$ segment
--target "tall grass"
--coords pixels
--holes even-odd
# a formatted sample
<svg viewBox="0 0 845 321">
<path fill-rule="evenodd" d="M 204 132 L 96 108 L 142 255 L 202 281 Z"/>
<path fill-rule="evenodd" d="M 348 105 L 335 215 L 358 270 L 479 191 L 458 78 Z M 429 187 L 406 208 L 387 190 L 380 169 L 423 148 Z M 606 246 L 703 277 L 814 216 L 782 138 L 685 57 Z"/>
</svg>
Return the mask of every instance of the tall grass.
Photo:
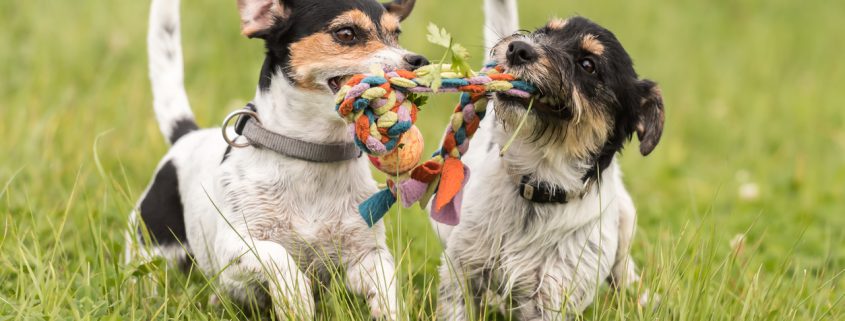
<svg viewBox="0 0 845 321">
<path fill-rule="evenodd" d="M 639 228 L 632 252 L 643 274 L 642 288 L 615 293 L 605 287 L 583 317 L 589 320 L 844 320 L 845 222 L 845 110 L 845 71 L 841 15 L 845 10 L 843 1 L 665 1 L 639 0 L 621 2 L 521 1 L 522 26 L 539 26 L 550 16 L 586 15 L 614 31 L 635 60 L 639 73 L 661 83 L 668 113 L 663 141 L 652 155 L 644 159 L 631 150 L 621 157 L 627 183 L 639 210 Z M 0 319 L 215 319 L 273 318 L 267 313 L 236 305 L 223 294 L 218 305 L 208 305 L 209 298 L 220 292 L 209 276 L 172 270 L 159 261 L 123 264 L 125 219 L 166 148 L 155 124 L 146 74 L 145 34 L 147 1 L 0 1 L 0 206 Z M 215 126 L 228 111 L 241 107 L 253 94 L 262 54 L 261 43 L 239 37 L 234 1 L 204 2 L 185 0 L 182 8 L 187 90 L 200 124 Z M 405 209 L 387 214 L 389 245 L 396 259 L 404 315 L 419 320 L 432 318 L 435 303 L 440 247 L 421 210 Z M 425 26 L 430 20 L 448 29 L 478 57 L 482 57 L 480 1 L 428 1 L 423 1 L 404 25 L 403 46 L 432 57 L 443 52 L 425 42 Z M 320 320 L 355 320 L 369 318 L 363 299 L 351 296 L 340 279 L 314 288 L 323 293 L 318 308 Z M 419 124 L 432 150 L 456 97 L 433 97 Z M 638 305 L 638 297 L 646 288 L 660 297 L 659 304 Z M 505 319 L 490 311 L 488 319 Z"/>
</svg>

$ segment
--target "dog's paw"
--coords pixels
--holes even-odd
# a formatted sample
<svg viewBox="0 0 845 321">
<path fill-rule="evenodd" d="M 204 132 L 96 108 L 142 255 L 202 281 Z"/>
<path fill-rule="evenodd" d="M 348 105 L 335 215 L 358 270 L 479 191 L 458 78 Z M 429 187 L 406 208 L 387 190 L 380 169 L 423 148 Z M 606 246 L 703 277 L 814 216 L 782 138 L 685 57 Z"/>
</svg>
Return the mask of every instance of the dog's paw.
<svg viewBox="0 0 845 321">
<path fill-rule="evenodd" d="M 645 289 L 642 294 L 638 297 L 637 304 L 642 308 L 648 308 L 650 307 L 653 311 L 657 310 L 661 303 L 661 296 L 657 293 L 652 294 L 651 290 Z"/>
<path fill-rule="evenodd" d="M 392 311 L 384 312 L 382 310 L 378 309 L 372 309 L 371 312 L 370 319 L 374 321 L 398 321 L 402 320 L 398 317 L 398 313 L 396 311 Z"/>
<path fill-rule="evenodd" d="M 209 296 L 207 305 L 210 307 L 213 307 L 218 306 L 222 303 L 217 295 L 212 293 L 210 296 Z"/>
<path fill-rule="evenodd" d="M 370 307 L 370 317 L 372 320 L 389 321 L 400 321 L 399 314 L 396 309 L 392 309 L 381 303 L 371 299 L 368 303 Z"/>
<path fill-rule="evenodd" d="M 382 308 L 384 307 L 371 307 L 370 312 L 370 316 L 371 320 L 386 321 L 399 321 L 401 320 L 398 315 L 398 311 Z"/>
<path fill-rule="evenodd" d="M 394 296 L 384 297 L 375 292 L 371 291 L 366 296 L 366 300 L 370 310 L 370 318 L 373 320 L 381 320 L 400 321 L 398 310 L 398 302 Z"/>
</svg>

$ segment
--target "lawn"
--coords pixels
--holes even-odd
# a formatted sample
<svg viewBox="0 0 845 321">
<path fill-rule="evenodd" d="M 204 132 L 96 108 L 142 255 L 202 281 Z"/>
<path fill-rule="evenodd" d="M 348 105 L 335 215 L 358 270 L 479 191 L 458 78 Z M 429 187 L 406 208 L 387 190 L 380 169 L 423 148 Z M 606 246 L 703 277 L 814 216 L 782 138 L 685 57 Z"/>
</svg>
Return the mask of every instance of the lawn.
<svg viewBox="0 0 845 321">
<path fill-rule="evenodd" d="M 618 293 L 602 290 L 584 320 L 844 320 L 845 316 L 845 84 L 843 1 L 737 0 L 696 1 L 533 1 L 521 2 L 521 25 L 530 30 L 554 16 L 585 15 L 613 30 L 635 60 L 638 73 L 662 84 L 666 108 L 666 131 L 656 151 L 645 159 L 632 149 L 621 156 L 626 182 L 639 210 L 638 232 L 632 250 L 644 276 L 643 288 Z M 146 67 L 146 28 L 149 1 L 8 1 L 0 1 L 0 226 L 0 320 L 79 319 L 242 319 L 250 316 L 223 298 L 221 306 L 208 306 L 208 297 L 216 291 L 203 276 L 182 274 L 155 264 L 122 264 L 123 236 L 127 216 L 167 147 L 155 124 Z M 262 43 L 240 37 L 234 1 L 184 1 L 182 7 L 186 87 L 200 125 L 216 126 L 228 112 L 244 105 L 253 95 L 262 58 Z M 422 210 L 407 209 L 388 213 L 389 244 L 400 265 L 400 286 L 408 317 L 431 319 L 440 249 Z M 425 26 L 431 21 L 451 31 L 472 53 L 477 68 L 483 55 L 481 0 L 423 0 L 403 26 L 403 46 L 435 58 L 443 52 L 425 41 Z M 320 308 L 320 320 L 346 320 L 367 318 L 360 299 L 351 298 L 334 283 Z M 419 124 L 433 149 L 456 96 L 433 98 Z M 645 288 L 661 296 L 660 305 L 637 306 L 635 295 Z M 160 275 L 156 283 L 144 274 Z"/>
</svg>

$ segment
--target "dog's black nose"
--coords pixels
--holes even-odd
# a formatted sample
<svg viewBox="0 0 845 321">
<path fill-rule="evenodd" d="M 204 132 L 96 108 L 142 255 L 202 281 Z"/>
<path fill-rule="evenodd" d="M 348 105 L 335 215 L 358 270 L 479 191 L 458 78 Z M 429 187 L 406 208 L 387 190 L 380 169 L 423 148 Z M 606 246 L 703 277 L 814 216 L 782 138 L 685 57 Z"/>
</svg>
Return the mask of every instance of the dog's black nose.
<svg viewBox="0 0 845 321">
<path fill-rule="evenodd" d="M 429 64 L 430 63 L 428 59 L 421 55 L 411 54 L 407 55 L 405 55 L 403 59 L 409 66 L 411 70 L 416 69 Z"/>
<path fill-rule="evenodd" d="M 530 44 L 520 41 L 514 41 L 509 44 L 508 49 L 506 53 L 506 57 L 508 61 L 511 65 L 521 65 L 535 62 L 538 58 L 538 54 Z"/>
</svg>

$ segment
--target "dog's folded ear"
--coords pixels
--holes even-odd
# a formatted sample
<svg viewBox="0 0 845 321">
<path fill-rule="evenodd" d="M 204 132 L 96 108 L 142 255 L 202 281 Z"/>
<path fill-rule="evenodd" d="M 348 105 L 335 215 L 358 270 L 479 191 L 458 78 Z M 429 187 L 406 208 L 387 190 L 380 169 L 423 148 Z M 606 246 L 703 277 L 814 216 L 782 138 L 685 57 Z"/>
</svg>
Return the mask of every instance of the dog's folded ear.
<svg viewBox="0 0 845 321">
<path fill-rule="evenodd" d="M 268 30 L 280 19 L 284 19 L 287 15 L 282 0 L 237 0 L 238 9 L 240 14 L 241 22 L 241 33 L 246 36 L 251 38 L 256 37 L 261 37 L 264 31 Z"/>
<path fill-rule="evenodd" d="M 646 79 L 638 81 L 638 86 L 641 96 L 639 109 L 637 113 L 638 117 L 636 125 L 637 136 L 640 142 L 640 153 L 645 156 L 651 153 L 659 142 L 662 135 L 664 123 L 664 106 L 660 88 L 655 82 Z"/>
<path fill-rule="evenodd" d="M 388 12 L 397 16 L 401 21 L 408 17 L 413 9 L 415 4 L 415 0 L 394 0 L 390 2 L 383 4 L 385 8 Z"/>
</svg>

